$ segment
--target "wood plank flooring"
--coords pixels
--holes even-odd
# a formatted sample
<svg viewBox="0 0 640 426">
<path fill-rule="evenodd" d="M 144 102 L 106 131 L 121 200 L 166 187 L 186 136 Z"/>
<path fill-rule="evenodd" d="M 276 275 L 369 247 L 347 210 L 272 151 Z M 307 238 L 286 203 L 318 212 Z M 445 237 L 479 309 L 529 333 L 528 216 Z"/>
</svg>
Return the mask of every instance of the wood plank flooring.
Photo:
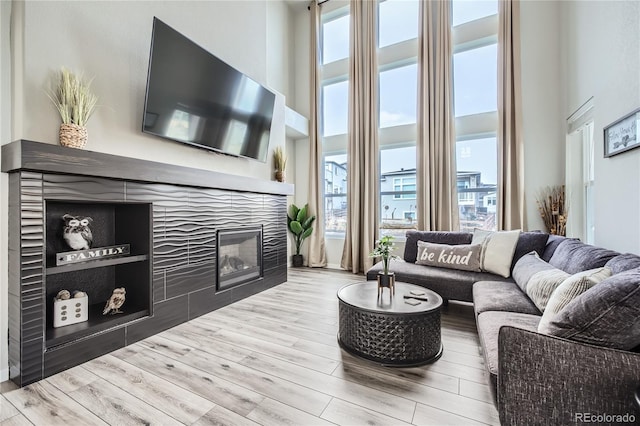
<svg viewBox="0 0 640 426">
<path fill-rule="evenodd" d="M 452 303 L 442 311 L 442 333 L 444 353 L 441 359 L 430 365 L 412 368 L 385 368 L 347 354 L 337 345 L 338 311 L 336 291 L 345 284 L 362 281 L 363 277 L 339 271 L 302 268 L 289 270 L 288 282 L 137 343 L 21 389 L 4 382 L 0 388 L 0 425 L 148 425 L 333 425 L 461 425 L 500 424 L 491 399 L 480 354 L 472 306 Z"/>
</svg>

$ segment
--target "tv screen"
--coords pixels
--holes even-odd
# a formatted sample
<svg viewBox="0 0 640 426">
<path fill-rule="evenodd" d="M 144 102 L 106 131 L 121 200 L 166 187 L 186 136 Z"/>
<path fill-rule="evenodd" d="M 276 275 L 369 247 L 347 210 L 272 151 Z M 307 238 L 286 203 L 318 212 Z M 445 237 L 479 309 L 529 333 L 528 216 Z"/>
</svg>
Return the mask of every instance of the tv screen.
<svg viewBox="0 0 640 426">
<path fill-rule="evenodd" d="M 266 161 L 275 100 L 275 94 L 205 50 L 155 17 L 154 19 L 143 122 L 143 132 L 199 147 L 231 155 Z"/>
</svg>

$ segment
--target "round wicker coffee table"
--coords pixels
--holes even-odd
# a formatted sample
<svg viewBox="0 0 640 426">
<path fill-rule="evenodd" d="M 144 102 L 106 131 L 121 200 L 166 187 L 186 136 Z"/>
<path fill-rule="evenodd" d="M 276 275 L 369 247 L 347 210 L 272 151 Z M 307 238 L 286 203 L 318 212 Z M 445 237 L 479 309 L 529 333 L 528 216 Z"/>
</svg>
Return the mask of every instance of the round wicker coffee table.
<svg viewBox="0 0 640 426">
<path fill-rule="evenodd" d="M 380 300 L 377 295 L 377 281 L 351 284 L 340 289 L 337 294 L 339 305 L 339 325 L 338 342 L 343 349 L 352 354 L 388 366 L 400 366 L 404 367 L 421 365 L 436 361 L 442 354 L 440 315 L 442 299 L 437 293 L 419 286 L 396 281 L 395 295 L 391 298 L 389 289 L 384 289 Z M 420 298 L 427 299 L 415 305 L 405 303 L 405 297 L 412 291 L 425 293 Z"/>
</svg>

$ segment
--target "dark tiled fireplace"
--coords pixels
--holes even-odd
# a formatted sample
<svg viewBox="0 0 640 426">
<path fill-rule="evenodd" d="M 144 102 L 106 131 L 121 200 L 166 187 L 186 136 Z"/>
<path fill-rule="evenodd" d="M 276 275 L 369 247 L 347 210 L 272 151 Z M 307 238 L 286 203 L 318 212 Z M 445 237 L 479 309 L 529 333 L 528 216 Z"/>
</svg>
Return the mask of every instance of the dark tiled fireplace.
<svg viewBox="0 0 640 426">
<path fill-rule="evenodd" d="M 262 277 L 262 227 L 236 230 L 218 230 L 217 242 L 218 244 L 217 254 L 218 258 L 218 290 L 224 290 Z"/>
<path fill-rule="evenodd" d="M 18 141 L 2 146 L 2 171 L 9 173 L 9 273 L 8 298 L 10 379 L 20 386 L 24 386 L 284 282 L 287 277 L 287 251 L 286 196 L 293 194 L 293 186 L 276 182 L 201 170 L 28 141 Z M 64 244 L 62 217 L 66 214 L 92 217 L 93 248 L 102 249 L 122 245 L 129 247 L 126 255 L 57 264 L 58 257 L 68 250 Z M 57 318 L 54 298 L 61 289 L 84 291 L 88 300 L 88 321 L 56 326 L 55 319 L 64 320 L 64 309 Z M 126 287 L 126 300 L 119 315 L 102 315 L 106 300 L 119 287 Z"/>
</svg>

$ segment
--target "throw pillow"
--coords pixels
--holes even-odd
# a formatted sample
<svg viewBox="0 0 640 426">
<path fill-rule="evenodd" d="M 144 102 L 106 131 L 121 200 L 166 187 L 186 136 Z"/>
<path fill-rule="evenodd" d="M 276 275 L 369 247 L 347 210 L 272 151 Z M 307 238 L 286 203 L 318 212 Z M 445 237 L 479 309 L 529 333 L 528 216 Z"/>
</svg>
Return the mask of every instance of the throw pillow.
<svg viewBox="0 0 640 426">
<path fill-rule="evenodd" d="M 481 249 L 481 245 L 449 245 L 432 243 L 417 241 L 418 251 L 416 264 L 469 271 L 480 271 L 480 266 L 479 262 Z"/>
<path fill-rule="evenodd" d="M 417 242 L 421 241 L 433 243 L 453 245 L 462 244 L 471 244 L 472 234 L 467 232 L 426 231 L 411 230 L 406 232 L 406 237 L 404 255 L 404 259 L 406 262 L 415 263 L 417 256 Z"/>
<path fill-rule="evenodd" d="M 555 268 L 553 269 L 541 271 L 534 274 L 526 285 L 526 293 L 540 311 L 544 312 L 551 295 L 570 275 L 563 271 Z"/>
<path fill-rule="evenodd" d="M 560 284 L 552 294 L 545 309 L 538 327 L 538 332 L 545 333 L 547 330 L 552 318 L 574 299 L 595 285 L 610 277 L 612 273 L 611 269 L 607 267 L 603 267 L 581 272 L 573 275 Z"/>
<path fill-rule="evenodd" d="M 541 257 L 546 247 L 549 236 L 549 234 L 538 231 L 531 231 L 527 232 L 521 232 L 518 238 L 511 265 L 512 272 L 517 261 L 523 256 L 533 251 Z"/>
<path fill-rule="evenodd" d="M 533 275 L 541 271 L 558 269 L 541 259 L 535 251 L 533 251 L 521 257 L 516 263 L 513 269 L 513 279 L 523 292 L 526 293 L 527 284 Z"/>
<path fill-rule="evenodd" d="M 572 301 L 562 310 L 554 316 L 544 332 L 548 334 L 581 342 L 591 344 L 624 350 L 630 350 L 640 345 L 640 269 L 634 269 L 613 275 L 590 289 Z"/>
<path fill-rule="evenodd" d="M 550 264 L 571 274 L 605 266 L 606 263 L 620 253 L 610 250 L 586 244 L 576 239 L 565 239 L 557 247 L 549 261 Z"/>
<path fill-rule="evenodd" d="M 511 265 L 520 230 L 508 231 L 500 231 L 498 232 L 475 229 L 473 235 L 471 245 L 481 244 L 482 248 L 480 260 L 480 266 L 482 271 L 490 272 L 506 278 L 510 277 L 511 269 Z"/>
</svg>

